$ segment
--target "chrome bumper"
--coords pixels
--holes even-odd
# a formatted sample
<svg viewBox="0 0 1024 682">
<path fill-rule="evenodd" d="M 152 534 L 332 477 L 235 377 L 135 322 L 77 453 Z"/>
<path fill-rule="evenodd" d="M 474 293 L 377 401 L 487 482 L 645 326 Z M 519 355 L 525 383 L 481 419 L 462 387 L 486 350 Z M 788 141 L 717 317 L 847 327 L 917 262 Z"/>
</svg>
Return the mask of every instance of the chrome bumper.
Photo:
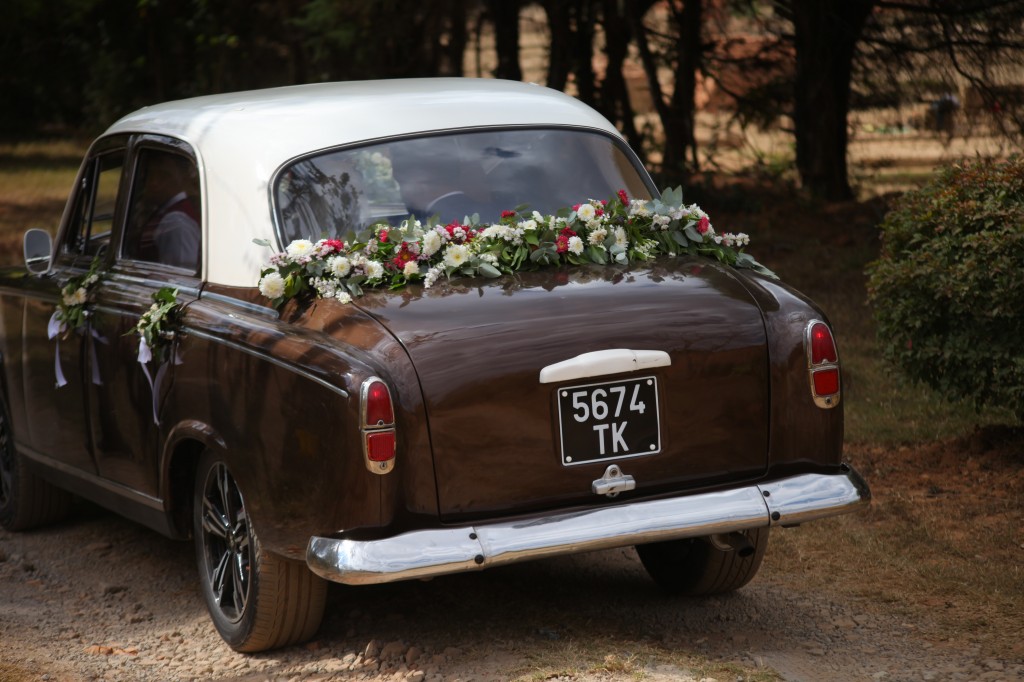
<svg viewBox="0 0 1024 682">
<path fill-rule="evenodd" d="M 864 480 L 852 467 L 834 475 L 806 474 L 738 489 L 649 501 L 642 501 L 584 511 L 557 513 L 545 517 L 454 528 L 416 531 L 372 542 L 316 537 L 310 539 L 305 560 L 312 571 L 329 580 L 352 585 L 382 583 L 475 570 L 517 561 L 682 538 L 704 536 L 772 525 L 792 525 L 858 510 L 870 502 L 870 491 Z"/>
</svg>

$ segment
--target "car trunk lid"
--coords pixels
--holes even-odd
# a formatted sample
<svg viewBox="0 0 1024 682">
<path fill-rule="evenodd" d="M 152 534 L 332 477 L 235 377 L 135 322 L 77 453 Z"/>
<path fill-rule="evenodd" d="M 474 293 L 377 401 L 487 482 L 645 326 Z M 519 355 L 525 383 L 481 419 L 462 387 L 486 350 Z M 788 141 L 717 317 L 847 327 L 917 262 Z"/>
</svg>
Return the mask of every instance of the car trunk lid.
<svg viewBox="0 0 1024 682">
<path fill-rule="evenodd" d="M 755 478 L 767 465 L 769 386 L 765 329 L 760 311 L 732 270 L 701 259 L 661 260 L 628 270 L 598 266 L 531 272 L 493 280 L 459 279 L 427 290 L 411 287 L 400 293 L 371 292 L 357 303 L 398 337 L 412 359 L 425 397 L 441 517 L 448 519 L 474 518 L 595 502 L 608 487 L 599 485 L 613 465 L 636 483 L 631 496 L 710 486 L 725 480 Z"/>
</svg>

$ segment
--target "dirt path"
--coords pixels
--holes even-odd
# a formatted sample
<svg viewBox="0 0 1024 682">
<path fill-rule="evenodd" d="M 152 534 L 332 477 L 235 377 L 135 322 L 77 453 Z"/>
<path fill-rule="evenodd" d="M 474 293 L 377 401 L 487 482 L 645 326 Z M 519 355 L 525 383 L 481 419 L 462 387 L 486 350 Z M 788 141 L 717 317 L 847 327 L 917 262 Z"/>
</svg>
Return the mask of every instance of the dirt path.
<svg viewBox="0 0 1024 682">
<path fill-rule="evenodd" d="M 649 582 L 633 550 L 608 551 L 419 582 L 359 588 L 331 587 L 327 616 L 317 639 L 308 645 L 255 656 L 235 655 L 218 638 L 202 606 L 190 544 L 173 542 L 114 515 L 83 504 L 72 523 L 29 534 L 0 533 L 0 680 L 362 679 L 367 680 L 771 680 L 777 675 L 786 680 L 1006 680 L 1024 677 L 1024 662 L 985 658 L 971 642 L 934 642 L 932 623 L 909 621 L 904 609 L 811 586 L 820 582 L 780 566 L 804 529 L 780 531 L 794 536 L 770 544 L 764 570 L 748 587 L 729 597 L 683 600 L 664 599 Z M 825 521 L 836 528 L 863 522 L 850 518 Z"/>
</svg>

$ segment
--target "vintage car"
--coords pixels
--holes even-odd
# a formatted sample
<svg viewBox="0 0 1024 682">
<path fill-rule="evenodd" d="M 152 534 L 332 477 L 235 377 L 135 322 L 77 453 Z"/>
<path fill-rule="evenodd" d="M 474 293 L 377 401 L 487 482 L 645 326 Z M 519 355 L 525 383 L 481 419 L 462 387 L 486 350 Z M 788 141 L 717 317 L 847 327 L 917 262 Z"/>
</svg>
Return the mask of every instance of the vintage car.
<svg viewBox="0 0 1024 682">
<path fill-rule="evenodd" d="M 235 650 L 255 652 L 312 638 L 323 616 L 327 581 L 358 585 L 428 577 L 595 549 L 634 546 L 649 575 L 667 591 L 694 595 L 731 591 L 747 583 L 759 569 L 771 530 L 852 511 L 869 503 L 868 486 L 842 459 L 843 422 L 839 358 L 825 313 L 743 253 L 744 236 L 716 232 L 708 215 L 673 192 L 661 194 L 611 123 L 572 97 L 534 85 L 490 80 L 431 79 L 309 85 L 195 98 L 144 108 L 117 121 L 88 149 L 55 239 L 37 228 L 25 234 L 25 265 L 0 271 L 2 394 L 0 406 L 0 521 L 7 530 L 25 530 L 65 517 L 73 495 L 93 501 L 173 538 L 194 540 L 202 589 L 215 627 Z"/>
</svg>

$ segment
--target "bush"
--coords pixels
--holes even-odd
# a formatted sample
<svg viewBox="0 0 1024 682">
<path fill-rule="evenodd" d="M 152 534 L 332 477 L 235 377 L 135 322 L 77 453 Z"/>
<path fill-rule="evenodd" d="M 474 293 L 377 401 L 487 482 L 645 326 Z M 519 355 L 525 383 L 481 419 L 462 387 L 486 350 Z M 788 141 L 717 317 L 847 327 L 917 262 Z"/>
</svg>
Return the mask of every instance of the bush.
<svg viewBox="0 0 1024 682">
<path fill-rule="evenodd" d="M 952 400 L 969 400 L 977 409 L 986 404 L 1011 408 L 1019 418 L 1024 417 L 1024 157 L 1015 157 L 1003 163 L 983 161 L 946 168 L 934 183 L 906 194 L 882 222 L 882 256 L 868 267 L 868 290 L 885 356 L 915 381 L 924 382 Z"/>
</svg>

